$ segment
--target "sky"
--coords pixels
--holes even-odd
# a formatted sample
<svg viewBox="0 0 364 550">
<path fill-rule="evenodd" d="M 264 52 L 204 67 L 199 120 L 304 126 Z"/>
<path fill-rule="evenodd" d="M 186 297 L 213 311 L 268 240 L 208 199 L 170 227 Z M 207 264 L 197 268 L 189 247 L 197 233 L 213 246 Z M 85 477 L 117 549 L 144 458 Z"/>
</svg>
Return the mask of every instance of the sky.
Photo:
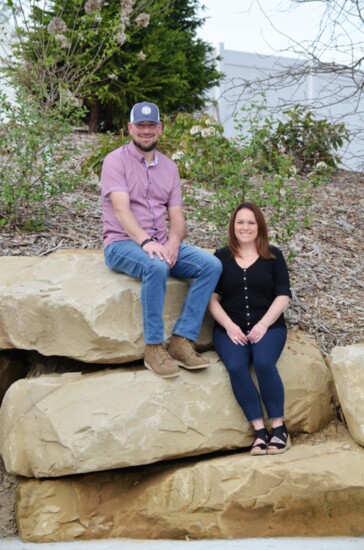
<svg viewBox="0 0 364 550">
<path fill-rule="evenodd" d="M 289 41 L 282 33 L 293 37 L 299 42 L 316 37 L 317 25 L 324 6 L 319 2 L 311 2 L 295 6 L 291 0 L 201 0 L 200 4 L 205 5 L 206 9 L 200 12 L 207 20 L 203 27 L 199 30 L 198 35 L 216 47 L 221 41 L 226 49 L 261 54 L 272 54 L 278 51 L 284 51 Z"/>
</svg>

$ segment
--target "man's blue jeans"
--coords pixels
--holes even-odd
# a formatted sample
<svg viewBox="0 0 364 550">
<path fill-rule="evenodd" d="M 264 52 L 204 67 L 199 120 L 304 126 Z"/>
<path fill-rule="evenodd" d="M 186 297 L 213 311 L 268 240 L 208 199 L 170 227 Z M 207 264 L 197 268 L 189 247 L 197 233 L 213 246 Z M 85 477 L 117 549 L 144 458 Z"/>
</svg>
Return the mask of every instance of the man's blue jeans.
<svg viewBox="0 0 364 550">
<path fill-rule="evenodd" d="M 276 365 L 278 359 L 285 345 L 287 333 L 286 327 L 281 326 L 270 328 L 259 342 L 254 344 L 237 345 L 233 343 L 226 333 L 214 327 L 213 336 L 214 346 L 229 374 L 233 391 L 236 398 L 246 417 L 250 421 L 263 418 L 263 413 L 261 403 L 261 397 L 267 411 L 269 419 L 284 417 L 284 391 L 283 384 Z M 251 363 L 253 363 L 260 390 L 260 395 L 251 377 L 250 370 Z"/>
<path fill-rule="evenodd" d="M 222 270 L 221 262 L 213 255 L 196 247 L 181 243 L 177 261 L 174 267 L 170 269 L 165 261 L 155 256 L 153 260 L 140 247 L 135 241 L 128 240 L 114 242 L 107 246 L 104 251 L 106 265 L 112 270 L 126 274 L 142 281 L 141 290 L 141 298 L 143 319 L 144 339 L 146 344 L 158 344 L 164 342 L 164 333 L 163 312 L 166 290 L 166 283 L 169 275 L 183 279 L 191 279 L 191 283 L 183 305 L 182 311 L 174 326 L 173 334 L 187 338 L 193 341 L 197 339 L 207 305 L 216 285 Z"/>
</svg>

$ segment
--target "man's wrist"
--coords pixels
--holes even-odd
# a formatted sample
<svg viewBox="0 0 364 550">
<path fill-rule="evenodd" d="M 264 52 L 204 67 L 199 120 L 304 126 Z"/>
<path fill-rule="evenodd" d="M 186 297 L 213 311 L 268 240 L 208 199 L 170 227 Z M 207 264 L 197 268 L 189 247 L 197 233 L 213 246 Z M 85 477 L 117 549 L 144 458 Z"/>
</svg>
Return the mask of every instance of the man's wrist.
<svg viewBox="0 0 364 550">
<path fill-rule="evenodd" d="M 183 239 L 178 236 L 174 235 L 168 235 L 168 243 L 172 245 L 173 246 L 179 247 L 181 244 L 183 240 Z"/>
<path fill-rule="evenodd" d="M 151 242 L 155 239 L 149 238 L 145 239 L 140 245 L 141 248 L 143 249 L 144 246 L 150 242 Z"/>
</svg>

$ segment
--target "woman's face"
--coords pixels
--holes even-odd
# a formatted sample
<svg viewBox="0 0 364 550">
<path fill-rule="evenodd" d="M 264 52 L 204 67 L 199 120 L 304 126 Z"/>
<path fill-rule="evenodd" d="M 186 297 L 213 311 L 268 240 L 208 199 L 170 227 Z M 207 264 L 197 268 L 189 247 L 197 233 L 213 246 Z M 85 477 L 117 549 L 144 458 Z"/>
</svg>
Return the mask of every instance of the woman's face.
<svg viewBox="0 0 364 550">
<path fill-rule="evenodd" d="M 240 244 L 249 244 L 254 243 L 258 235 L 258 225 L 254 214 L 249 208 L 243 208 L 239 210 L 235 218 L 234 227 L 235 236 Z"/>
</svg>

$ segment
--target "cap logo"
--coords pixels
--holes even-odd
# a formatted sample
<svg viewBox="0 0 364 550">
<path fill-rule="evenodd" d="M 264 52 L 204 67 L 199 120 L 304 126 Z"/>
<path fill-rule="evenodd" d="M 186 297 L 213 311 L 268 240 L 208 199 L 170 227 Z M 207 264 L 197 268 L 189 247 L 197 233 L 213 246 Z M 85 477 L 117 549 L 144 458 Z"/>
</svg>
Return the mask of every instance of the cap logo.
<svg viewBox="0 0 364 550">
<path fill-rule="evenodd" d="M 148 106 L 144 106 L 141 111 L 143 111 L 141 112 L 145 115 L 150 115 L 151 113 L 151 108 Z"/>
</svg>

